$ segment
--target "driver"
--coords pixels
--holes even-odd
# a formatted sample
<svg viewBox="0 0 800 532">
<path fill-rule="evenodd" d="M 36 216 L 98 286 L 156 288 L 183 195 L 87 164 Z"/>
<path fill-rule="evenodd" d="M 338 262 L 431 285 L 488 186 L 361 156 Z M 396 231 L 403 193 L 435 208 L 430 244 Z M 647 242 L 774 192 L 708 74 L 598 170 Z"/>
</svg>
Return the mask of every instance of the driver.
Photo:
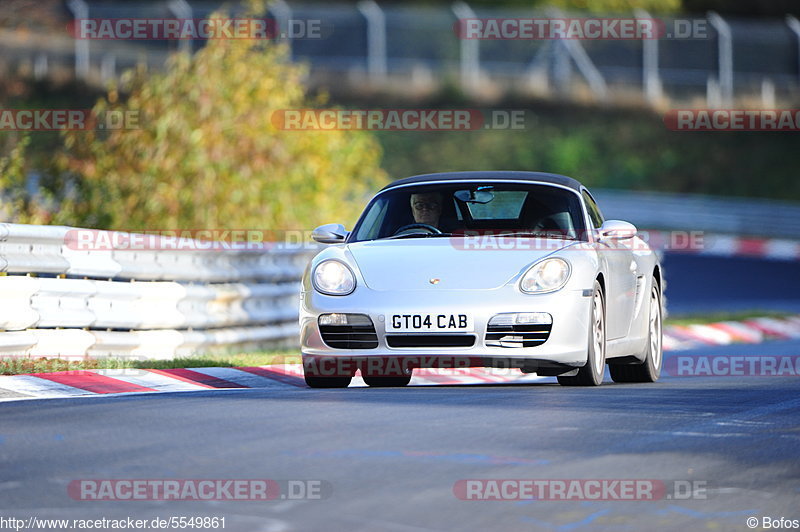
<svg viewBox="0 0 800 532">
<path fill-rule="evenodd" d="M 413 193 L 410 200 L 413 216 L 416 223 L 426 224 L 438 228 L 439 221 L 442 210 L 442 194 L 433 192 L 435 193 Z"/>
</svg>

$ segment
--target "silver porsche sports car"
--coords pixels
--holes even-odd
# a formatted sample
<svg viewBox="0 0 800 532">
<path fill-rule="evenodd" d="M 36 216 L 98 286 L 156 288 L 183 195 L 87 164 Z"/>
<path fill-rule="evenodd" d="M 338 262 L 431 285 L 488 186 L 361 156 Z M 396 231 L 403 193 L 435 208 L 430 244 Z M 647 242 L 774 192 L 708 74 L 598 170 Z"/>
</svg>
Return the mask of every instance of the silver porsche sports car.
<svg viewBox="0 0 800 532">
<path fill-rule="evenodd" d="M 627 221 L 605 220 L 590 192 L 575 179 L 553 174 L 528 172 L 460 172 L 422 175 L 399 180 L 385 187 L 371 200 L 351 232 L 338 223 L 315 228 L 313 239 L 329 245 L 312 260 L 303 275 L 300 308 L 301 343 L 306 383 L 312 387 L 347 387 L 358 370 L 369 386 L 401 386 L 408 384 L 416 367 L 500 367 L 557 378 L 562 385 L 601 385 L 607 363 L 614 382 L 654 382 L 659 378 L 662 361 L 662 273 L 657 256 Z"/>
</svg>

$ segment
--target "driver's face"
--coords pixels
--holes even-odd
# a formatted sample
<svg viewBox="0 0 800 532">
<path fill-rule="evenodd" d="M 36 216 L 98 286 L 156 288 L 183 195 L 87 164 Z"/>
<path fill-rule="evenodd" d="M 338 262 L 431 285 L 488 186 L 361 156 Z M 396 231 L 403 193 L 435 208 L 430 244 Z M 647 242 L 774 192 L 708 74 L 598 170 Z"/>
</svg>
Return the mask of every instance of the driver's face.
<svg viewBox="0 0 800 532">
<path fill-rule="evenodd" d="M 414 219 L 416 223 L 423 223 L 437 227 L 441 213 L 441 195 L 436 193 L 424 193 L 420 194 L 411 194 L 411 206 Z"/>
</svg>

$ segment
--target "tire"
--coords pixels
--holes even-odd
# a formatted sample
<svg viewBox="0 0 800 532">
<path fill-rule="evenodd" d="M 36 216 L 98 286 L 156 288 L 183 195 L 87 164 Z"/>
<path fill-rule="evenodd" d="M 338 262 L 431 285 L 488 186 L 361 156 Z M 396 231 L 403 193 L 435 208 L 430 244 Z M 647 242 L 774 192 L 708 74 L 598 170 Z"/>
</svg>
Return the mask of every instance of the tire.
<svg viewBox="0 0 800 532">
<path fill-rule="evenodd" d="M 656 382 L 660 376 L 663 360 L 662 327 L 663 322 L 661 293 L 657 282 L 654 277 L 649 300 L 648 337 L 647 348 L 643 362 L 637 364 L 619 365 L 609 365 L 610 375 L 614 382 L 625 383 L 635 383 Z"/>
<path fill-rule="evenodd" d="M 362 377 L 366 384 L 372 387 L 402 387 L 409 384 L 413 374 L 413 370 L 410 368 L 406 368 L 406 373 L 402 375 L 392 375 L 388 376 L 384 375 L 367 374 L 362 372 Z"/>
<path fill-rule="evenodd" d="M 604 296 L 600 283 L 596 279 L 590 309 L 590 317 L 589 338 L 586 364 L 580 368 L 576 376 L 557 376 L 559 384 L 566 386 L 597 386 L 603 383 L 605 369 L 606 339 L 605 305 Z"/>
<path fill-rule="evenodd" d="M 308 375 L 304 375 L 305 383 L 311 388 L 344 388 L 348 387 L 351 381 L 351 377 L 321 377 Z"/>
<path fill-rule="evenodd" d="M 303 362 L 304 378 L 307 385 L 311 388 L 346 388 L 351 382 L 354 370 L 344 365 L 340 364 L 336 358 L 328 357 L 319 357 L 303 355 Z"/>
</svg>

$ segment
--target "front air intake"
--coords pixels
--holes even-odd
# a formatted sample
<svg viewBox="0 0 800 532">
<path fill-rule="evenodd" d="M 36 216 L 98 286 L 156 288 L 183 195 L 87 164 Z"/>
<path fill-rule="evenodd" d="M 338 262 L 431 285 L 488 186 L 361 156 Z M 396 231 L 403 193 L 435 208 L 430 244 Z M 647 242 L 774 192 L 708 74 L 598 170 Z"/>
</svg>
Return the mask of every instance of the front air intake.
<svg viewBox="0 0 800 532">
<path fill-rule="evenodd" d="M 373 323 L 368 316 L 361 314 L 329 314 L 320 316 L 319 321 L 320 334 L 324 343 L 329 347 L 337 349 L 375 349 L 378 345 L 377 334 Z"/>
</svg>

